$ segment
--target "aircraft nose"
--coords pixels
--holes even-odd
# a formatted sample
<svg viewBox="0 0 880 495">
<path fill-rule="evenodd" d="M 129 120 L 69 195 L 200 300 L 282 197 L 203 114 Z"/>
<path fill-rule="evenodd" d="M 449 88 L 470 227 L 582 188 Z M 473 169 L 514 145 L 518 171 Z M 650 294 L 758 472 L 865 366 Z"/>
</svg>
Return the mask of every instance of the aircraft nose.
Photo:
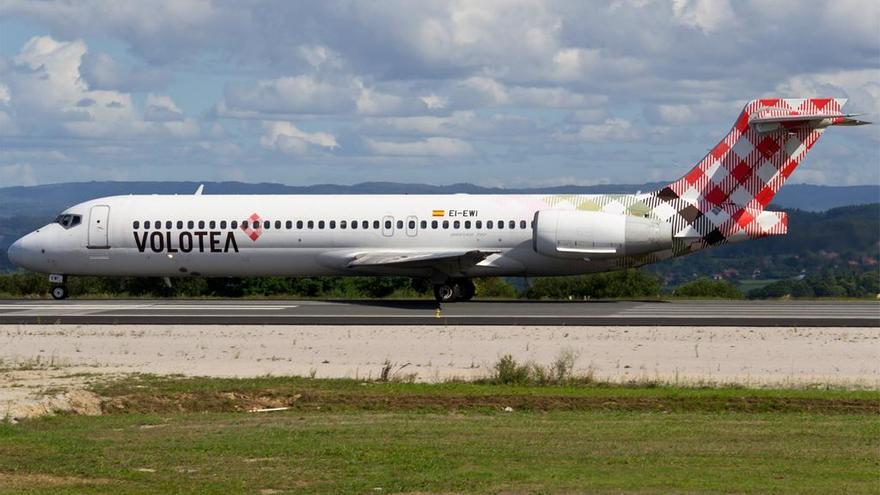
<svg viewBox="0 0 880 495">
<path fill-rule="evenodd" d="M 36 231 L 29 234 L 15 241 L 7 250 L 7 255 L 10 261 L 18 267 L 33 271 L 42 272 L 46 271 L 45 261 L 45 257 L 41 249 L 41 240 L 38 236 L 40 231 Z"/>
<path fill-rule="evenodd" d="M 8 258 L 10 262 L 17 266 L 22 266 L 24 258 L 24 250 L 23 246 L 22 239 L 18 239 L 8 248 L 7 253 Z"/>
</svg>

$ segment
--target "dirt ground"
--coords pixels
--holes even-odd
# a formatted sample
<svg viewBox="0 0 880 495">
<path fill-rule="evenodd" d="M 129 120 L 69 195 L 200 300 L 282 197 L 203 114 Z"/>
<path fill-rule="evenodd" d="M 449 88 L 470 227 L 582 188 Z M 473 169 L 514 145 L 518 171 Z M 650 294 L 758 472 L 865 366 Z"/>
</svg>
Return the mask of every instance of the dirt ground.
<svg viewBox="0 0 880 495">
<path fill-rule="evenodd" d="M 575 373 L 591 373 L 595 379 L 616 382 L 655 380 L 683 384 L 739 384 L 749 386 L 794 386 L 821 384 L 845 387 L 880 388 L 880 330 L 872 328 L 640 327 L 355 326 L 1 325 L 0 330 L 0 416 L 21 417 L 77 408 L 78 412 L 89 413 L 94 401 L 83 388 L 91 381 L 129 373 L 180 374 L 195 376 L 245 377 L 272 374 L 369 379 L 378 377 L 386 360 L 393 364 L 393 373 L 426 382 L 487 376 L 500 356 L 511 353 L 517 360 L 549 365 L 564 352 L 576 355 Z"/>
</svg>

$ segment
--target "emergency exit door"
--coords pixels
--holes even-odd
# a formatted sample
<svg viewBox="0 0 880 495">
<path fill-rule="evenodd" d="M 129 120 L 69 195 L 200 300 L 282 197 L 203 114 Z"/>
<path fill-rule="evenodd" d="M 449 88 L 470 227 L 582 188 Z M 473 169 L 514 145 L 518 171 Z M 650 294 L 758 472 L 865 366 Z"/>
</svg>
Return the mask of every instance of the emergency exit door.
<svg viewBox="0 0 880 495">
<path fill-rule="evenodd" d="M 103 205 L 92 206 L 90 211 L 88 237 L 88 248 L 94 248 L 98 249 L 105 248 L 109 248 L 108 238 L 109 220 L 109 206 Z"/>
</svg>

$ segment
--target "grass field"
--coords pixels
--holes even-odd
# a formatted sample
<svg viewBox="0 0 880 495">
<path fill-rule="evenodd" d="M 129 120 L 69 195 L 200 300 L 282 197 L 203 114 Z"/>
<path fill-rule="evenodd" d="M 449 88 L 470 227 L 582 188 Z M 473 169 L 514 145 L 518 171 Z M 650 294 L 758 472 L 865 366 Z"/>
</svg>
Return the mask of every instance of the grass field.
<svg viewBox="0 0 880 495">
<path fill-rule="evenodd" d="M 713 389 L 600 385 L 534 387 L 464 383 L 418 384 L 276 378 L 235 380 L 138 377 L 97 386 L 95 390 L 103 397 L 105 416 L 59 416 L 0 425 L 0 493 L 724 493 L 880 493 L 880 395 L 875 391 Z M 246 412 L 259 407 L 289 407 L 284 411 L 257 413 Z"/>
</svg>

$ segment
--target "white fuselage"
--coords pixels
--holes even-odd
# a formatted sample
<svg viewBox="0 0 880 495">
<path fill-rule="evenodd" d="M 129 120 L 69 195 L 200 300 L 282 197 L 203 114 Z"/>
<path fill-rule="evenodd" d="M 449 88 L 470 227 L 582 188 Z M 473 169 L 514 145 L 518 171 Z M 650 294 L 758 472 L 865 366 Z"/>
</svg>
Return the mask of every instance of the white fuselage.
<svg viewBox="0 0 880 495">
<path fill-rule="evenodd" d="M 443 268 L 447 274 L 468 277 L 578 274 L 614 268 L 613 256 L 566 259 L 540 255 L 533 247 L 533 220 L 537 211 L 549 209 L 575 209 L 574 205 L 559 201 L 549 205 L 546 195 L 459 195 L 137 195 L 100 198 L 71 207 L 63 213 L 81 217 L 77 225 L 50 224 L 16 242 L 8 253 L 15 264 L 36 271 L 69 275 L 181 276 L 259 276 L 276 275 L 299 276 L 380 274 L 437 277 L 436 268 L 411 264 L 350 267 L 349 262 L 357 256 L 372 254 L 441 253 L 460 250 L 474 250 L 493 253 L 475 265 Z"/>
</svg>

